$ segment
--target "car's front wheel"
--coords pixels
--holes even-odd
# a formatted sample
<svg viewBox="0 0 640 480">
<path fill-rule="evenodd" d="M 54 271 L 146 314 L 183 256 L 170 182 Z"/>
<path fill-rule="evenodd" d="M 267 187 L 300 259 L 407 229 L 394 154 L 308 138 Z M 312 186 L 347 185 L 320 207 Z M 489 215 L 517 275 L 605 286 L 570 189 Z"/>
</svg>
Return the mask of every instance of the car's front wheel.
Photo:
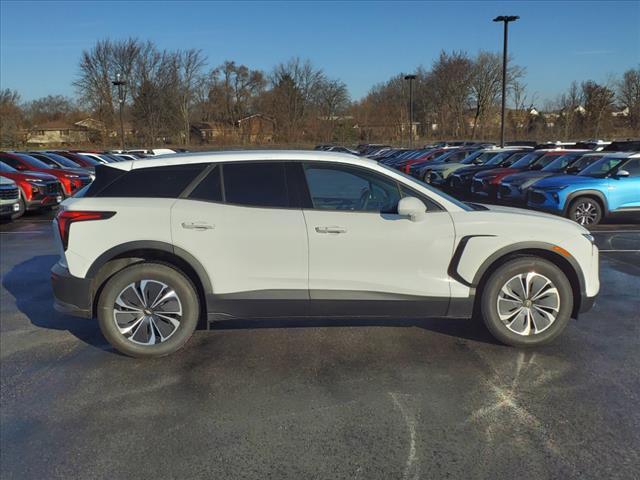
<svg viewBox="0 0 640 480">
<path fill-rule="evenodd" d="M 589 197 L 579 197 L 572 202 L 569 211 L 569 218 L 580 224 L 585 226 L 598 224 L 602 219 L 602 208 L 599 202 L 593 198 Z"/>
<path fill-rule="evenodd" d="M 198 296 L 195 287 L 189 278 L 174 268 L 165 264 L 144 262 L 127 267 L 110 278 L 103 289 L 98 302 L 97 311 L 99 324 L 104 337 L 120 352 L 135 357 L 152 357 L 168 355 L 181 348 L 192 335 L 198 323 L 200 308 Z"/>
<path fill-rule="evenodd" d="M 568 323 L 573 307 L 573 292 L 569 281 L 561 269 L 549 261 L 535 256 L 520 256 L 508 261 L 496 269 L 488 278 L 482 291 L 481 310 L 485 324 L 494 337 L 505 344 L 521 347 L 536 346 L 551 342 L 562 332 Z"/>
</svg>

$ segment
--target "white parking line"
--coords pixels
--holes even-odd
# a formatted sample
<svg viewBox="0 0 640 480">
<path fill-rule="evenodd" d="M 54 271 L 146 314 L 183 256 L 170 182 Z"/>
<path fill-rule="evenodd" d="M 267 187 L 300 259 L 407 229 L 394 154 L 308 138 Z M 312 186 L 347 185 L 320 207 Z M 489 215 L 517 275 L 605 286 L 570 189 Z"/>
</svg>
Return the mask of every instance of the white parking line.
<svg viewBox="0 0 640 480">
<path fill-rule="evenodd" d="M 609 250 L 600 249 L 599 252 L 607 253 L 610 252 L 640 252 L 640 249 L 607 249 Z"/>
</svg>

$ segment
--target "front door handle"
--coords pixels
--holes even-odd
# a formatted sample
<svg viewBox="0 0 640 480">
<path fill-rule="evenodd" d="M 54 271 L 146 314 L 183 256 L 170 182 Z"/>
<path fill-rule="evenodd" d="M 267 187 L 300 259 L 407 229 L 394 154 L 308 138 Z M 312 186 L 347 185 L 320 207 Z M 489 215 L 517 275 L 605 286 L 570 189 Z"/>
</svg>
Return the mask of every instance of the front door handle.
<svg viewBox="0 0 640 480">
<path fill-rule="evenodd" d="M 316 226 L 315 229 L 317 233 L 342 234 L 347 232 L 346 228 L 337 226 Z"/>
<path fill-rule="evenodd" d="M 213 225 L 209 224 L 205 222 L 183 222 L 181 225 L 183 228 L 201 231 L 214 229 L 216 227 Z"/>
</svg>

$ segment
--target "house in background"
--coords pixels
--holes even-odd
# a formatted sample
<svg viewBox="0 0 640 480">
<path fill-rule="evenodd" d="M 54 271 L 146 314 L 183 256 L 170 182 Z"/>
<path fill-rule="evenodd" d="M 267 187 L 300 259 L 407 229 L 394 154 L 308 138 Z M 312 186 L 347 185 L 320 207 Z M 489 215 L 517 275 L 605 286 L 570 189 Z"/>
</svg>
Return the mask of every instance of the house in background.
<svg viewBox="0 0 640 480">
<path fill-rule="evenodd" d="M 25 139 L 25 143 L 30 146 L 60 146 L 67 145 L 84 144 L 88 143 L 90 138 L 89 131 L 86 127 L 76 124 L 69 123 L 61 121 L 51 121 L 33 127 L 24 132 Z"/>
<path fill-rule="evenodd" d="M 239 120 L 237 126 L 240 141 L 245 144 L 256 144 L 271 143 L 273 140 L 275 129 L 275 120 L 268 116 L 261 114 L 255 114 Z"/>
<path fill-rule="evenodd" d="M 191 139 L 193 143 L 207 144 L 211 143 L 228 144 L 242 143 L 245 144 L 253 144 L 272 143 L 275 130 L 275 121 L 271 118 L 265 115 L 259 114 L 255 114 L 241 119 L 237 123 L 233 124 L 229 122 L 219 121 L 200 122 L 191 124 L 190 130 L 191 134 Z"/>
</svg>

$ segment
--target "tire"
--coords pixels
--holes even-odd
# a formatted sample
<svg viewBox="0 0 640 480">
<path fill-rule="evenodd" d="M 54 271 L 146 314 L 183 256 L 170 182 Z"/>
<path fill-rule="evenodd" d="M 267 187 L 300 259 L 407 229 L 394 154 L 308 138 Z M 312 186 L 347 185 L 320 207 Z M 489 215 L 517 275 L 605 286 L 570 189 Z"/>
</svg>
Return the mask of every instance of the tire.
<svg viewBox="0 0 640 480">
<path fill-rule="evenodd" d="M 101 331 L 113 347 L 123 354 L 138 358 L 166 356 L 180 349 L 191 337 L 198 323 L 200 312 L 200 303 L 195 286 L 187 276 L 171 266 L 159 263 L 143 262 L 125 268 L 109 279 L 102 290 L 97 304 L 97 315 Z M 145 298 L 147 307 L 154 307 L 142 309 L 141 297 Z M 165 301 L 160 300 L 166 297 Z"/>
<path fill-rule="evenodd" d="M 536 256 L 520 256 L 508 261 L 496 269 L 488 278 L 481 293 L 481 314 L 487 328 L 496 339 L 505 344 L 517 347 L 532 347 L 549 343 L 562 333 L 569 321 L 573 308 L 573 291 L 569 281 L 563 271 L 551 262 Z M 522 282 L 519 287 L 517 282 L 530 280 L 530 295 L 523 295 Z M 542 293 L 531 307 L 526 298 L 535 299 L 538 291 Z M 503 286 L 511 295 L 503 294 Z M 552 286 L 544 286 L 546 281 L 550 281 Z M 521 298 L 516 302 L 510 297 Z M 521 313 L 516 312 L 522 308 Z"/>
<path fill-rule="evenodd" d="M 13 220 L 17 219 L 21 217 L 25 214 L 26 210 L 26 204 L 22 196 L 22 194 L 19 199 L 19 210 L 15 213 L 10 216 Z"/>
<path fill-rule="evenodd" d="M 591 225 L 596 225 L 601 222 L 603 215 L 603 210 L 600 202 L 593 198 L 584 196 L 586 197 L 580 197 L 572 201 L 568 213 L 568 217 L 572 220 L 584 226 Z"/>
</svg>

